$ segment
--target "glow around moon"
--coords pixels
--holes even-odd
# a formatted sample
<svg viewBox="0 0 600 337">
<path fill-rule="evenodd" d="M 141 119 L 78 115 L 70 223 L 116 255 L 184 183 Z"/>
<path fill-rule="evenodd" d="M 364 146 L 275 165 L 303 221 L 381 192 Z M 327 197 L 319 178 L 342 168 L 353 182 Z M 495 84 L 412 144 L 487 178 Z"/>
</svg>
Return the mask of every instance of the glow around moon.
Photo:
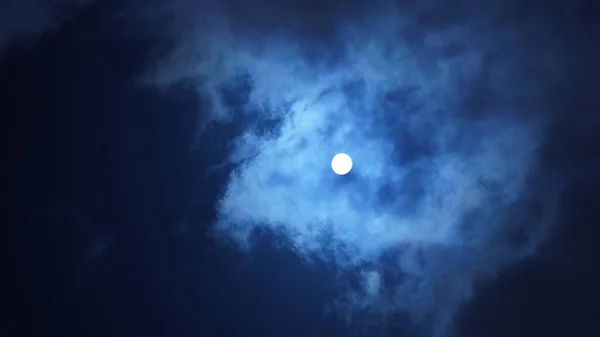
<svg viewBox="0 0 600 337">
<path fill-rule="evenodd" d="M 338 175 L 344 175 L 348 174 L 351 170 L 353 165 L 352 160 L 350 156 L 344 153 L 337 153 L 333 158 L 331 164 L 332 170 Z"/>
</svg>

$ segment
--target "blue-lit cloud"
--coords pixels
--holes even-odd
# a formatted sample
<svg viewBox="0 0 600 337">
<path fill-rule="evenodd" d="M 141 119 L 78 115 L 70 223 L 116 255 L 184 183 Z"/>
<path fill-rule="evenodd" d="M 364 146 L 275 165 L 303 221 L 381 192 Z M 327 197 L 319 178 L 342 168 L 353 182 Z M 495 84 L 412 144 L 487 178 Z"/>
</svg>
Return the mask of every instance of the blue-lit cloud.
<svg viewBox="0 0 600 337">
<path fill-rule="evenodd" d="M 428 2 L 407 6 L 380 1 L 325 3 L 310 11 L 294 1 L 227 1 L 212 5 L 177 2 L 162 9 L 175 20 L 161 27 L 177 46 L 159 62 L 149 78 L 155 84 L 168 85 L 184 79 L 193 82 L 210 106 L 209 120 L 224 122 L 246 121 L 246 128 L 233 141 L 229 161 L 237 165 L 218 204 L 219 217 L 213 228 L 219 236 L 231 239 L 251 255 L 256 229 L 268 229 L 286 238 L 287 246 L 307 261 L 322 258 L 343 271 L 359 271 L 363 281 L 336 301 L 336 308 L 347 315 L 364 310 L 385 315 L 397 311 L 409 313 L 415 324 L 429 328 L 428 334 L 448 334 L 454 314 L 472 294 L 475 279 L 490 277 L 512 263 L 532 254 L 551 228 L 553 194 L 548 189 L 538 217 L 529 216 L 528 206 L 533 197 L 529 183 L 541 174 L 536 163 L 550 109 L 545 98 L 560 72 L 559 43 L 541 29 L 544 22 L 538 17 L 502 20 L 518 8 L 509 4 L 490 6 Z M 339 177 L 330 170 L 330 160 L 337 151 L 351 154 L 355 165 L 350 175 Z"/>
</svg>

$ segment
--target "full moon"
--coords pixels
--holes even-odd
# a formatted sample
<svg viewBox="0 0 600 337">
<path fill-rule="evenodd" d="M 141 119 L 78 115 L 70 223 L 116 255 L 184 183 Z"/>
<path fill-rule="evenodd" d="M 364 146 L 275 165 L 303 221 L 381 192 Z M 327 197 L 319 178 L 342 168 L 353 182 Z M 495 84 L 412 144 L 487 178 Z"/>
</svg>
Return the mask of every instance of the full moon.
<svg viewBox="0 0 600 337">
<path fill-rule="evenodd" d="M 344 153 L 337 153 L 333 158 L 331 164 L 332 170 L 338 175 L 344 175 L 348 174 L 351 170 L 353 165 L 352 160 L 350 156 Z"/>
</svg>

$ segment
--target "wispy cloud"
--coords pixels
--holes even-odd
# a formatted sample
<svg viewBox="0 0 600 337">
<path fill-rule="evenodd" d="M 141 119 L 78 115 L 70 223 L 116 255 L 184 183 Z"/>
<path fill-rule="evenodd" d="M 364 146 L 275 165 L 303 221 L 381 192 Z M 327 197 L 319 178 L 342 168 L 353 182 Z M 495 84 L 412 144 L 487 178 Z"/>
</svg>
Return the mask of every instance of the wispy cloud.
<svg viewBox="0 0 600 337">
<path fill-rule="evenodd" d="M 456 310 L 472 295 L 474 279 L 492 276 L 508 265 L 534 252 L 551 228 L 553 194 L 546 190 L 541 216 L 530 216 L 527 208 L 534 196 L 529 184 L 543 173 L 538 169 L 538 153 L 552 108 L 547 96 L 562 73 L 560 40 L 544 33 L 544 15 L 519 15 L 519 6 L 513 2 L 485 6 L 465 1 L 451 4 L 429 1 L 407 6 L 386 1 L 327 2 L 304 5 L 296 1 L 235 1 L 195 3 L 176 1 L 138 18 L 160 22 L 162 31 L 174 45 L 148 76 L 153 84 L 168 85 L 184 79 L 193 82 L 210 106 L 212 121 L 248 120 L 246 128 L 234 141 L 230 159 L 237 166 L 220 201 L 215 231 L 252 252 L 254 230 L 267 228 L 287 238 L 291 249 L 308 261 L 323 258 L 342 270 L 362 270 L 362 286 L 349 292 L 336 303 L 346 314 L 366 309 L 386 315 L 393 311 L 405 312 L 432 334 L 447 334 Z M 349 176 L 339 177 L 330 172 L 329 161 L 336 152 L 350 153 L 356 166 Z"/>
</svg>

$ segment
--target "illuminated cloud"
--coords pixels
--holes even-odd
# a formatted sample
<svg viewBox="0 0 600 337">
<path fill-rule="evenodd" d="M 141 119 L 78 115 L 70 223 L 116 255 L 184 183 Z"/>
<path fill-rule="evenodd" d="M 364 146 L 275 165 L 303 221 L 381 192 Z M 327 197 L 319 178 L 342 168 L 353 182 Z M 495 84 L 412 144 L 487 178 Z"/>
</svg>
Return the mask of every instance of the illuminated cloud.
<svg viewBox="0 0 600 337">
<path fill-rule="evenodd" d="M 545 22 L 539 17 L 502 21 L 502 16 L 518 8 L 510 3 L 494 6 L 427 2 L 416 5 L 396 5 L 386 1 L 327 2 L 309 10 L 296 1 L 229 1 L 193 5 L 184 1 L 158 7 L 166 16 L 148 14 L 140 19 L 161 20 L 166 36 L 176 42 L 175 47 L 156 63 L 156 68 L 147 78 L 154 84 L 167 86 L 182 80 L 192 81 L 210 106 L 209 120 L 245 122 L 245 130 L 234 140 L 229 160 L 237 165 L 218 204 L 219 217 L 213 229 L 222 237 L 231 238 L 251 255 L 255 230 L 268 229 L 289 240 L 289 248 L 307 261 L 324 258 L 342 272 L 359 270 L 363 281 L 335 303 L 345 315 L 366 310 L 386 315 L 395 310 L 408 313 L 416 325 L 427 327 L 430 334 L 447 335 L 455 312 L 473 293 L 473 280 L 493 276 L 504 267 L 534 252 L 551 228 L 553 195 L 549 189 L 542 204 L 542 216 L 528 216 L 528 204 L 536 198 L 529 184 L 541 176 L 537 161 L 550 108 L 545 98 L 560 72 L 560 43 L 537 28 Z M 354 170 L 346 176 L 335 176 L 330 167 L 331 157 L 340 151 L 352 155 Z M 533 42 L 545 48 L 529 48 Z"/>
</svg>

